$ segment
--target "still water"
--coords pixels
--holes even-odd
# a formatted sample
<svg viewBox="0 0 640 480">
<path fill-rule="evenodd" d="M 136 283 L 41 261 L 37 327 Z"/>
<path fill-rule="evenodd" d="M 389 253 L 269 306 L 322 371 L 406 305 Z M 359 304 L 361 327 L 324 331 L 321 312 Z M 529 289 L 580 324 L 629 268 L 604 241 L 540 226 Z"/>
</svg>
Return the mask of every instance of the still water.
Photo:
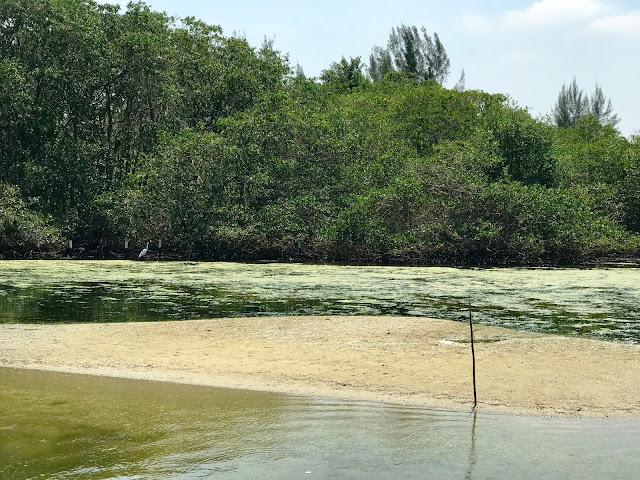
<svg viewBox="0 0 640 480">
<path fill-rule="evenodd" d="M 215 478 L 246 479 L 507 478 L 637 479 L 640 471 L 640 420 L 560 419 L 478 413 L 477 418 L 467 413 L 136 381 L 0 369 L 0 479 L 186 479 Z M 321 314 L 420 315 L 463 320 L 472 301 L 475 321 L 495 325 L 640 343 L 640 269 L 487 269 L 331 266 L 272 264 L 45 261 L 0 261 L 0 322 L 11 323 L 142 321 L 237 316 Z"/>
<path fill-rule="evenodd" d="M 402 315 L 465 319 L 469 302 L 473 304 L 474 320 L 481 323 L 535 331 L 596 337 L 640 344 L 640 268 L 552 269 L 473 269 L 318 265 L 102 261 L 2 261 L 0 265 L 0 322 L 90 322 L 151 321 L 238 316 L 322 314 Z"/>
<path fill-rule="evenodd" d="M 471 413 L 311 398 L 180 385 L 0 368 L 0 479 L 200 479 L 213 478 L 236 479 L 493 479 L 633 479 L 640 473 L 640 420 L 570 419 L 498 415 L 479 412 L 475 421 Z"/>
</svg>

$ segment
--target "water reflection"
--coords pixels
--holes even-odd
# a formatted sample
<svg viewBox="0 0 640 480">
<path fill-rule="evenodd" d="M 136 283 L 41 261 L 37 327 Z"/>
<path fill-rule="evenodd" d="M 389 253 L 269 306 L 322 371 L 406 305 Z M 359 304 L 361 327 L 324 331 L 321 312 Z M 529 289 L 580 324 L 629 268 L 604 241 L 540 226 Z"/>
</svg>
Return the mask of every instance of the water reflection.
<svg viewBox="0 0 640 480">
<path fill-rule="evenodd" d="M 459 412 L 287 396 L 179 385 L 5 369 L 0 369 L 0 478 L 94 479 L 103 478 L 185 479 L 200 478 L 259 479 L 337 478 L 365 479 L 562 478 L 599 479 L 634 478 L 640 468 L 640 420 L 612 420 L 558 419 Z"/>
<path fill-rule="evenodd" d="M 427 316 L 464 320 L 467 302 L 471 300 L 474 306 L 474 320 L 480 323 L 537 331 L 582 335 L 640 343 L 640 269 L 497 269 L 481 270 L 442 268 L 332 266 L 327 265 L 200 263 L 58 261 L 0 261 L 0 322 L 69 322 L 150 321 L 212 317 L 320 314 L 372 314 Z"/>
<path fill-rule="evenodd" d="M 477 408 L 474 408 L 473 413 L 473 418 L 471 430 L 471 440 L 470 444 L 469 455 L 468 468 L 465 476 L 465 480 L 471 480 L 473 471 L 477 460 L 476 456 L 475 445 L 475 438 L 477 415 L 478 411 Z"/>
</svg>

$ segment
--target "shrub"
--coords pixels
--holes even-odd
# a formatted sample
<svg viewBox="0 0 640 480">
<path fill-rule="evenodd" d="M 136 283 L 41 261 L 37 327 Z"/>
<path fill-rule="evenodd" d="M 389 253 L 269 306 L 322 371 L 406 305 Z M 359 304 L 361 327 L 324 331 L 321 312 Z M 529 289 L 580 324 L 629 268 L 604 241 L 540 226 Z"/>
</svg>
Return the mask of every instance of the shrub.
<svg viewBox="0 0 640 480">
<path fill-rule="evenodd" d="M 51 219 L 30 210 L 22 198 L 18 188 L 4 183 L 0 183 L 0 252 L 24 253 L 34 249 L 47 249 L 60 248 L 63 243 L 59 230 L 51 225 Z"/>
</svg>

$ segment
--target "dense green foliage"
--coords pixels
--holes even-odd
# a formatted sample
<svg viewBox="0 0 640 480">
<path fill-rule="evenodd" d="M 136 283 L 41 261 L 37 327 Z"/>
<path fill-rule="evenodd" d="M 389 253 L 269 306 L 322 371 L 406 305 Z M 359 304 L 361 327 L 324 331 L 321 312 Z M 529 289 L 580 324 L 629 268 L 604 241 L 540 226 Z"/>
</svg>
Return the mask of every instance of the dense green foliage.
<svg viewBox="0 0 640 480">
<path fill-rule="evenodd" d="M 135 247 L 162 239 L 164 253 L 212 259 L 284 259 L 447 264 L 503 264 L 577 263 L 605 257 L 638 256 L 640 245 L 640 141 L 629 140 L 591 116 L 581 117 L 573 129 L 558 129 L 535 119 L 503 96 L 441 87 L 436 74 L 419 76 L 405 71 L 390 72 L 371 82 L 363 73 L 359 58 L 332 63 L 317 81 L 293 74 L 286 58 L 267 42 L 259 49 L 192 18 L 177 21 L 138 2 L 123 12 L 86 0 L 4 0 L 0 5 L 0 245 L 2 253 L 61 249 L 63 239 L 73 239 L 75 246 L 106 255 L 122 253 L 125 238 Z M 445 52 L 436 36 L 432 48 Z"/>
<path fill-rule="evenodd" d="M 50 219 L 44 215 L 36 213 L 28 208 L 21 196 L 18 188 L 0 182 L 0 251 L 29 251 L 43 249 L 62 248 L 62 240 L 58 231 L 50 226 Z"/>
</svg>

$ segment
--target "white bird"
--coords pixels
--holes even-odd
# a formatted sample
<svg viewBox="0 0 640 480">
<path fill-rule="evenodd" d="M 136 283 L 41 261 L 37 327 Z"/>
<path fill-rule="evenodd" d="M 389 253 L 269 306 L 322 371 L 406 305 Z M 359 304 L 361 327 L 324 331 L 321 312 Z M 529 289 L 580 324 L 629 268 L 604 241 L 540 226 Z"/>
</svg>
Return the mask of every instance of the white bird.
<svg viewBox="0 0 640 480">
<path fill-rule="evenodd" d="M 143 257 L 143 256 L 147 254 L 149 245 L 149 242 L 147 242 L 147 244 L 145 248 L 140 252 L 138 257 L 139 259 Z"/>
</svg>

